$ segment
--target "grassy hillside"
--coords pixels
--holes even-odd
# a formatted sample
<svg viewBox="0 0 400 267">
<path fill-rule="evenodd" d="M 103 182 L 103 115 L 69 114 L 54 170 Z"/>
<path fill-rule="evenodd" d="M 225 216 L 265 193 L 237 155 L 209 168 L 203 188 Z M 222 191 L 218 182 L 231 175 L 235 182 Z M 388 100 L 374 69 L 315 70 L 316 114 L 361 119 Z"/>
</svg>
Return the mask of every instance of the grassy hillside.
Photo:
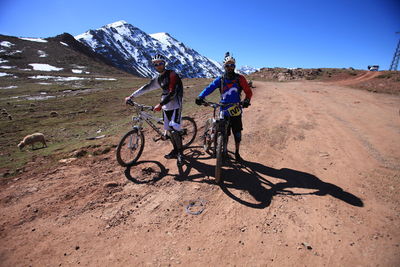
<svg viewBox="0 0 400 267">
<path fill-rule="evenodd" d="M 102 149 L 115 145 L 122 134 L 130 129 L 132 112 L 124 103 L 124 98 L 144 83 L 149 79 L 140 79 L 128 75 L 115 77 L 115 81 L 104 81 L 92 80 L 81 88 L 72 82 L 68 85 L 36 85 L 32 87 L 22 81 L 18 82 L 20 88 L 0 90 L 0 108 L 4 110 L 0 123 L 0 144 L 1 148 L 0 159 L 0 174 L 11 175 L 22 170 L 21 168 L 28 162 L 34 160 L 38 157 L 44 157 L 51 158 L 55 161 L 72 155 L 73 151 L 83 147 L 95 146 L 102 143 Z M 184 113 L 189 114 L 198 108 L 193 104 L 195 96 L 211 81 L 204 79 L 184 79 L 185 97 Z M 36 132 L 44 133 L 48 141 L 48 148 L 33 150 L 29 147 L 20 152 L 16 145 L 27 135 Z M 160 91 L 155 91 L 138 98 L 137 101 L 145 104 L 154 105 L 159 102 Z M 46 92 L 46 96 L 56 96 L 56 97 L 40 100 L 31 100 L 20 95 L 37 95 L 39 92 Z M 106 134 L 106 138 L 97 140 L 87 140 L 87 138 L 93 137 Z M 69 87 L 72 91 L 60 93 L 60 87 Z M 12 117 L 11 121 L 8 116 Z"/>
</svg>

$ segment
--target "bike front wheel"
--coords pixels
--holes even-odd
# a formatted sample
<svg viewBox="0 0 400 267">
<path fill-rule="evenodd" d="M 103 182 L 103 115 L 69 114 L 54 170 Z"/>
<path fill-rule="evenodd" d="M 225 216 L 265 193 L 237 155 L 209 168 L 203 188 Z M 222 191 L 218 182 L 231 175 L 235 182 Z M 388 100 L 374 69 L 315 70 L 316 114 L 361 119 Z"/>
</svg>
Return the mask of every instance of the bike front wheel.
<svg viewBox="0 0 400 267">
<path fill-rule="evenodd" d="M 182 144 L 183 148 L 187 148 L 188 146 L 192 144 L 196 137 L 197 133 L 197 126 L 193 118 L 187 117 L 182 117 L 181 123 L 182 131 L 181 129 L 182 135 Z"/>
<path fill-rule="evenodd" d="M 117 147 L 116 153 L 116 157 L 117 161 L 121 166 L 126 167 L 133 165 L 137 161 L 141 155 L 144 149 L 145 141 L 143 133 L 137 129 L 133 129 L 125 134 L 121 139 Z"/>
<path fill-rule="evenodd" d="M 222 175 L 223 155 L 223 143 L 224 139 L 222 134 L 220 132 L 217 137 L 217 141 L 216 146 L 217 144 L 216 151 L 216 157 L 215 176 L 215 180 L 217 184 L 220 184 L 222 181 L 223 180 Z"/>
</svg>

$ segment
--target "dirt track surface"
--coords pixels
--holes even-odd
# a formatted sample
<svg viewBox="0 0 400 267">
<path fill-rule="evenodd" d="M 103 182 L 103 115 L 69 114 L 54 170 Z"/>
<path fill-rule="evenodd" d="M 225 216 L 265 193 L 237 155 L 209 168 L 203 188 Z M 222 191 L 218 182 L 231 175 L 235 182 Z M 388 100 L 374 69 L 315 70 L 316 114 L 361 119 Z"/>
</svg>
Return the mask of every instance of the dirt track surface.
<svg viewBox="0 0 400 267">
<path fill-rule="evenodd" d="M 246 161 L 242 165 L 232 162 L 224 168 L 225 183 L 221 188 L 213 183 L 214 159 L 210 159 L 199 147 L 195 146 L 185 151 L 188 162 L 187 175 L 183 181 L 179 180 L 175 162 L 161 157 L 170 150 L 170 145 L 162 142 L 154 143 L 148 137 L 141 164 L 126 170 L 116 164 L 114 151 L 104 155 L 76 160 L 56 167 L 44 173 L 37 173 L 34 168 L 41 162 L 34 162 L 27 166 L 28 171 L 13 179 L 2 180 L 0 195 L 0 266 L 169 266 L 400 266 L 400 198 L 397 191 L 400 184 L 400 136 L 399 97 L 373 93 L 320 83 L 303 82 L 281 83 L 256 83 L 252 105 L 244 114 L 245 129 L 243 133 L 242 154 Z M 199 114 L 196 119 L 200 127 L 205 116 Z M 190 207 L 191 203 L 203 206 Z M 211 111 L 204 106 L 204 112 Z"/>
<path fill-rule="evenodd" d="M 381 72 L 373 71 L 369 71 L 355 78 L 351 79 L 347 79 L 333 82 L 332 84 L 341 85 L 350 85 L 359 83 L 370 80 L 382 74 L 379 73 Z"/>
</svg>

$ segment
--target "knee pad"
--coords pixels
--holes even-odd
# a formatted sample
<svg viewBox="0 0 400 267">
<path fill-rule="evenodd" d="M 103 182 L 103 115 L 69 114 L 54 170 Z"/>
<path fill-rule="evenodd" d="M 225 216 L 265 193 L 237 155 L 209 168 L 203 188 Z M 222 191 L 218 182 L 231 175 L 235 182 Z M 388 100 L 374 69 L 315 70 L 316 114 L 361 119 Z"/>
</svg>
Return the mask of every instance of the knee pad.
<svg viewBox="0 0 400 267">
<path fill-rule="evenodd" d="M 170 126 L 173 130 L 178 131 L 182 130 L 181 129 L 181 127 L 180 123 L 177 123 L 173 121 L 170 121 L 169 124 L 169 128 Z"/>
<path fill-rule="evenodd" d="M 234 139 L 236 143 L 242 142 L 241 141 L 241 132 L 237 132 L 235 133 L 234 134 Z"/>
</svg>

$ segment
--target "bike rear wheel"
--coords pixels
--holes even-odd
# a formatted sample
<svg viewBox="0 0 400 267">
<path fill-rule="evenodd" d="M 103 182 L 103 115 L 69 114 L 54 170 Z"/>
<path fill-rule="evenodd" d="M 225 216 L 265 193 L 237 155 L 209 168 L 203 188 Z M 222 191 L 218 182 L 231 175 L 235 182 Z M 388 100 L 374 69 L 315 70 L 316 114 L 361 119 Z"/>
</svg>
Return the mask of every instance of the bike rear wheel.
<svg viewBox="0 0 400 267">
<path fill-rule="evenodd" d="M 215 176 L 215 180 L 217 184 L 218 184 L 222 183 L 223 179 L 222 174 L 223 156 L 223 143 L 224 139 L 222 134 L 220 133 L 219 132 L 217 137 L 216 152 L 216 157 Z"/>
<path fill-rule="evenodd" d="M 182 131 L 182 144 L 183 148 L 187 148 L 188 146 L 192 144 L 196 137 L 197 133 L 197 126 L 195 122 L 192 118 L 188 117 L 182 117 L 181 123 Z"/>
<path fill-rule="evenodd" d="M 137 129 L 133 129 L 124 135 L 121 139 L 117 147 L 116 153 L 116 157 L 117 161 L 121 166 L 126 167 L 133 165 L 137 161 L 141 155 L 144 149 L 145 141 L 143 133 Z"/>
</svg>

